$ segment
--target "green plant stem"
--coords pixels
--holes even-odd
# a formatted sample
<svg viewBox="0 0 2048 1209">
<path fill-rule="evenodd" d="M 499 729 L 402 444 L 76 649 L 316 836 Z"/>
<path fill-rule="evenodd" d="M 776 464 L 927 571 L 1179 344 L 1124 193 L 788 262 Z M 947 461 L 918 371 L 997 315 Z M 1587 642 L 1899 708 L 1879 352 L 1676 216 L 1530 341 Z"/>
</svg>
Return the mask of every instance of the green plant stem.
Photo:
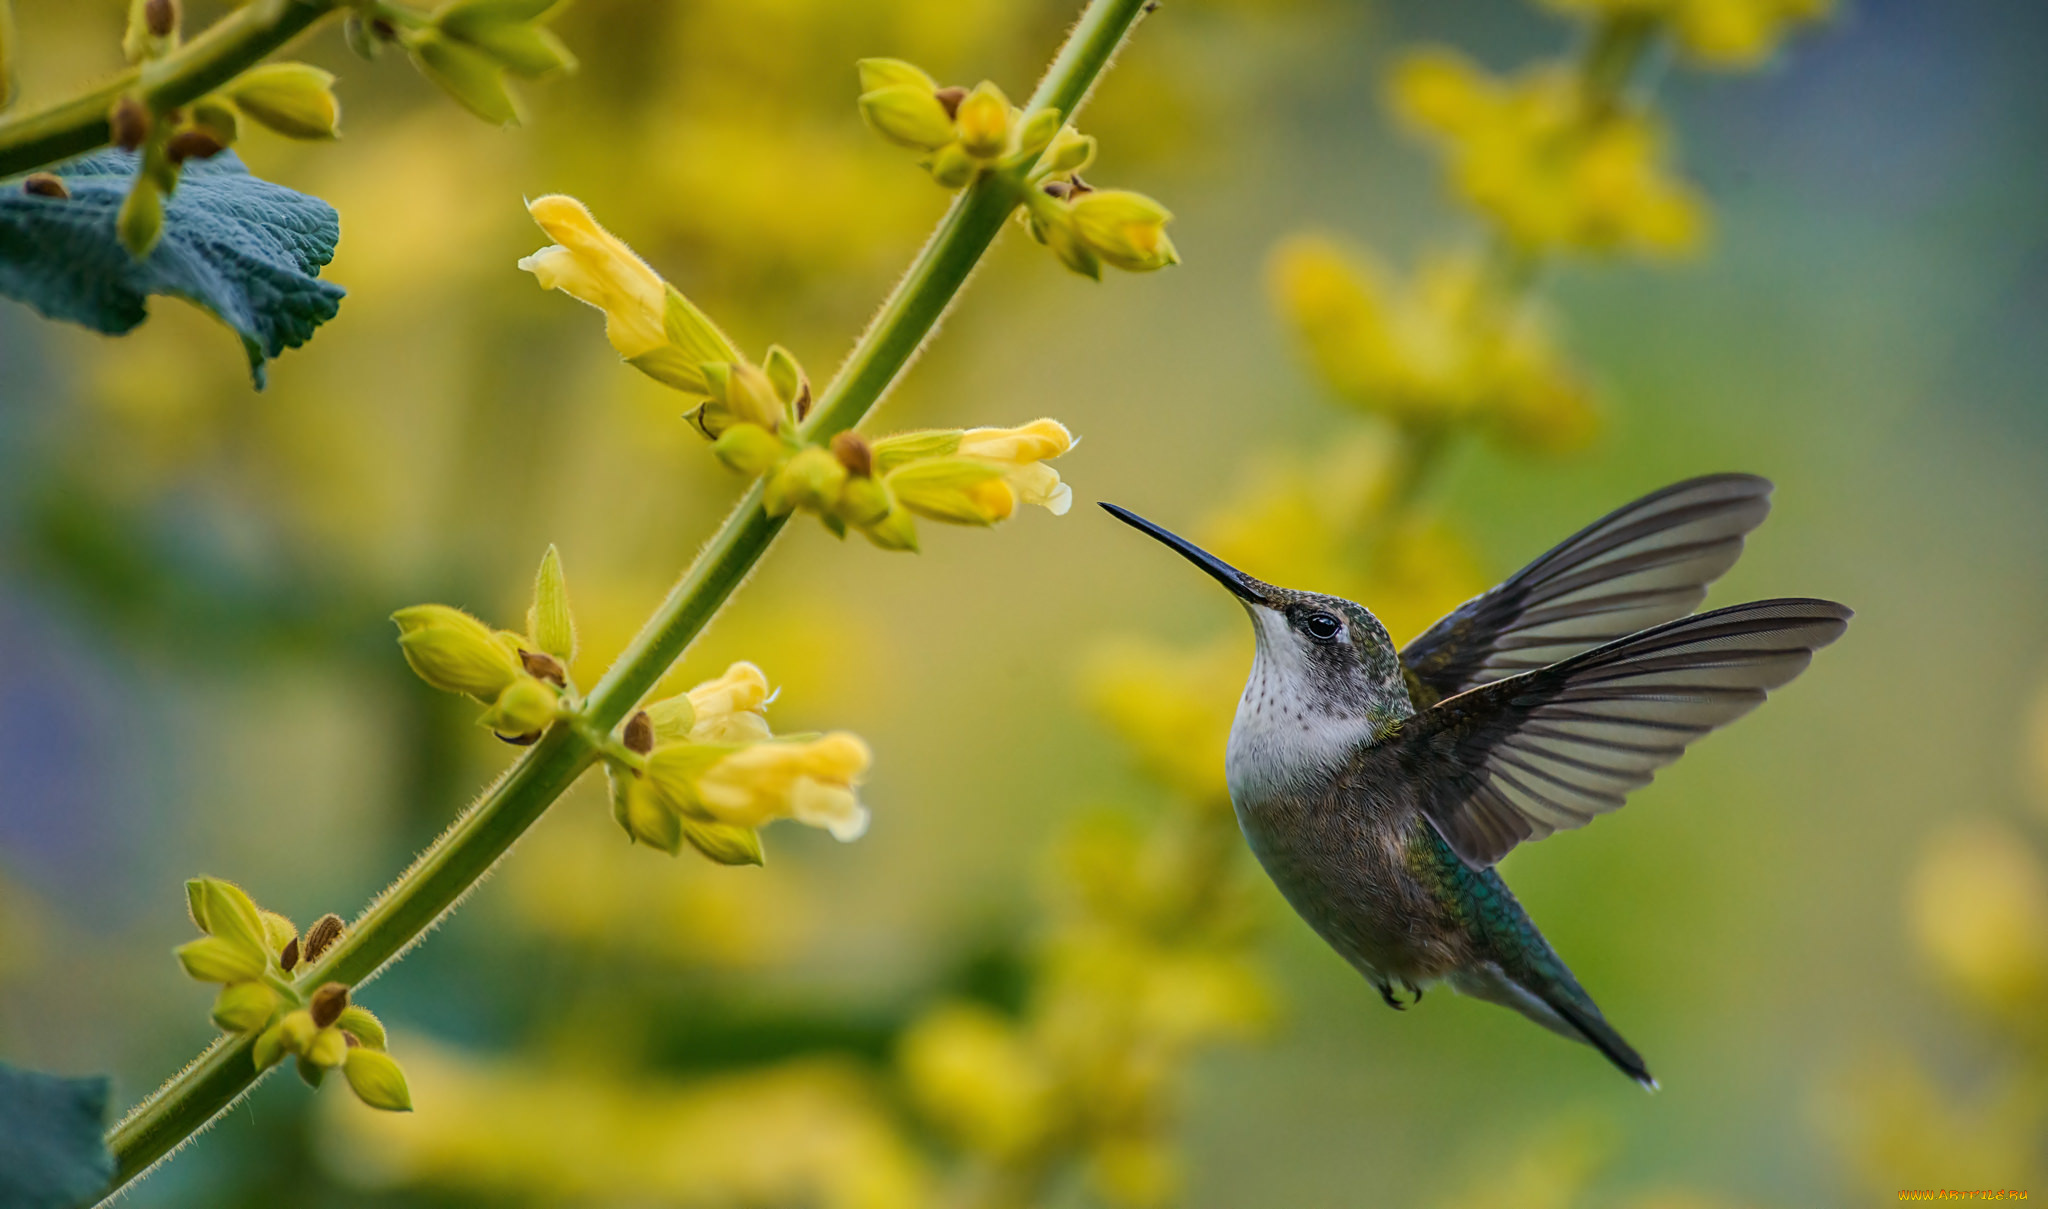
<svg viewBox="0 0 2048 1209">
<path fill-rule="evenodd" d="M 597 747 L 588 735 L 609 733 L 654 686 L 746 578 L 787 522 L 764 513 L 760 483 L 751 488 L 652 617 L 588 696 L 579 722 L 556 725 L 434 843 L 295 983 L 305 991 L 331 980 L 359 987 L 405 951 L 458 902 L 596 759 Z M 823 394 L 803 432 L 818 441 L 855 425 L 873 409 L 931 334 L 1018 202 L 1016 179 L 989 175 L 964 190 Z M 236 1102 L 263 1076 L 252 1067 L 252 1037 L 223 1037 L 116 1125 L 107 1140 L 118 1164 L 110 1195 L 150 1169 Z M 1073 113 L 1148 5 L 1146 0 L 1092 0 L 1030 102 L 1032 110 L 1049 105 Z"/>
<path fill-rule="evenodd" d="M 128 69 L 108 83 L 75 98 L 0 121 L 0 178 L 41 168 L 108 144 L 111 138 L 108 115 L 118 97 L 135 91 L 158 114 L 196 99 L 216 89 L 280 49 L 318 21 L 344 7 L 340 0 L 254 0 L 164 57 Z"/>
</svg>

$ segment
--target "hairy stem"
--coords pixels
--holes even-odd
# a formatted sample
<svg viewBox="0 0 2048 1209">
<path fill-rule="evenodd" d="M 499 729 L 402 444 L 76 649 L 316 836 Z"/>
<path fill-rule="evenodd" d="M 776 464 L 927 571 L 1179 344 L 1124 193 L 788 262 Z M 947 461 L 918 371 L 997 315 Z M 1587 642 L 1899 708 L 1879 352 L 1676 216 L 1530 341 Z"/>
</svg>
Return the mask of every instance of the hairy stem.
<svg viewBox="0 0 2048 1209">
<path fill-rule="evenodd" d="M 371 979 L 443 917 L 597 758 L 593 738 L 613 729 L 669 669 L 764 556 L 787 520 L 766 515 L 758 482 L 748 493 L 589 696 L 577 721 L 556 725 L 438 839 L 345 933 L 321 960 L 298 974 L 301 990 L 333 980 L 355 987 Z M 991 174 L 964 189 L 822 396 L 804 429 L 806 438 L 819 441 L 853 426 L 873 409 L 932 333 L 1019 201 L 1017 179 Z M 253 1068 L 250 1037 L 224 1037 L 123 1119 L 108 1136 L 118 1166 L 110 1194 L 137 1178 L 229 1108 L 263 1076 Z M 1033 97 L 1030 109 L 1054 106 L 1071 115 L 1147 7 L 1147 0 L 1092 0 Z"/>
<path fill-rule="evenodd" d="M 106 145 L 111 139 L 108 115 L 118 97 L 134 91 L 157 113 L 192 101 L 216 89 L 280 49 L 316 22 L 344 7 L 341 0 L 254 0 L 166 56 L 128 69 L 108 83 L 72 99 L 0 120 L 0 178 L 27 172 Z"/>
</svg>

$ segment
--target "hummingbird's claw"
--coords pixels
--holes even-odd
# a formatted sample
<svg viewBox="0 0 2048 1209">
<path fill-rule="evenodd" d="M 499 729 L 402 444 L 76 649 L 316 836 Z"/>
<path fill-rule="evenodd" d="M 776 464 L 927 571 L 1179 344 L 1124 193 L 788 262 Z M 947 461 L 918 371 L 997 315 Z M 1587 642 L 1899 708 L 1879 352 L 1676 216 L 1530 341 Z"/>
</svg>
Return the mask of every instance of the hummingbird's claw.
<svg viewBox="0 0 2048 1209">
<path fill-rule="evenodd" d="M 1410 1005 L 1419 1004 L 1424 996 L 1424 989 L 1403 978 L 1402 985 L 1411 995 Z"/>
<path fill-rule="evenodd" d="M 1402 1002 L 1394 993 L 1391 985 L 1386 983 L 1375 984 L 1385 1003 L 1390 1007 L 1398 1011 L 1405 1011 L 1408 1005 Z"/>
</svg>

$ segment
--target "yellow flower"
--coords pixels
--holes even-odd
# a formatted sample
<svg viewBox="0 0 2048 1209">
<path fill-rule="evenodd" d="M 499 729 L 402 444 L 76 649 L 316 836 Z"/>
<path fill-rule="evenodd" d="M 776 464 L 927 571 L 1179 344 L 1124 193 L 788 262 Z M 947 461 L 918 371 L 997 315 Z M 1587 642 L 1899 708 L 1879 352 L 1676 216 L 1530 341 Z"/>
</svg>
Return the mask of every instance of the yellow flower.
<svg viewBox="0 0 2048 1209">
<path fill-rule="evenodd" d="M 1044 507 L 1055 515 L 1065 515 L 1071 506 L 1072 492 L 1056 471 L 1042 462 L 1068 452 L 1077 443 L 1067 428 L 1056 420 L 1043 418 L 1017 428 L 975 428 L 962 432 L 956 452 L 959 456 L 977 458 L 1004 466 L 1006 479 L 1023 502 Z"/>
<path fill-rule="evenodd" d="M 1393 75 L 1391 105 L 1411 125 L 1443 145 L 1457 189 L 1519 246 L 1533 251 L 1565 246 L 1593 251 L 1626 249 L 1658 254 L 1684 253 L 1698 245 L 1706 222 L 1703 207 L 1689 187 L 1666 174 L 1663 134 L 1647 115 L 1616 106 L 1589 106 L 1579 77 L 1561 68 L 1537 68 L 1511 80 L 1496 79 L 1454 52 L 1427 50 L 1410 55 Z"/>
<path fill-rule="evenodd" d="M 1831 12 L 1834 0 L 1542 0 L 1549 8 L 1588 17 L 1644 15 L 1665 20 L 1680 46 L 1698 62 L 1709 67 L 1740 70 L 1755 67 L 1770 56 L 1796 25 L 1820 20 Z"/>
<path fill-rule="evenodd" d="M 658 349 L 669 343 L 665 329 L 666 284 L 629 246 L 598 224 L 581 201 L 560 194 L 543 196 L 528 203 L 528 210 L 554 244 L 518 261 L 520 268 L 534 274 L 543 289 L 558 289 L 605 313 L 607 338 L 622 356 L 630 360 Z"/>
<path fill-rule="evenodd" d="M 2048 995 L 2048 872 L 2022 837 L 2000 824 L 1981 822 L 1958 827 L 1934 843 L 1914 877 L 1908 906 L 1915 938 L 1946 984 L 1953 985 L 1997 1013 L 2037 1020 Z"/>
<path fill-rule="evenodd" d="M 983 1006 L 953 1004 L 940 1007 L 917 1022 L 904 1037 L 898 1059 L 911 1095 L 930 1121 L 951 1134 L 976 1153 L 997 1158 L 1020 1157 L 1040 1142 L 1054 1123 L 1053 1078 L 1010 1023 Z"/>
<path fill-rule="evenodd" d="M 957 456 L 918 460 L 890 473 L 884 483 L 903 507 L 931 519 L 949 523 L 989 526 L 1008 518 L 1014 512 L 1018 497 L 1002 466 Z"/>
<path fill-rule="evenodd" d="M 687 730 L 677 737 L 700 744 L 737 744 L 759 742 L 771 736 L 763 711 L 771 695 L 765 674 L 751 662 L 734 662 L 720 677 L 696 685 L 687 694 L 692 716 Z"/>
<path fill-rule="evenodd" d="M 1475 256 L 1441 256 L 1425 261 L 1411 280 L 1402 281 L 1329 239 L 1305 235 L 1285 242 L 1274 254 L 1269 278 L 1276 303 L 1302 336 L 1314 365 L 1333 389 L 1361 406 L 1405 424 L 1423 427 L 1469 422 L 1482 424 L 1513 446 L 1548 451 L 1571 450 L 1591 439 L 1598 421 L 1591 393 L 1554 346 L 1542 311 L 1505 295 Z"/>
<path fill-rule="evenodd" d="M 716 760 L 695 779 L 696 801 L 717 821 L 753 829 L 783 816 L 827 830 L 842 841 L 852 841 L 865 832 L 869 814 L 858 801 L 853 788 L 871 763 L 868 746 L 852 733 L 833 732 L 807 742 L 768 742 L 754 744 Z"/>
<path fill-rule="evenodd" d="M 1071 202 L 1075 230 L 1085 244 L 1104 261 L 1123 270 L 1136 272 L 1157 270 L 1180 262 L 1177 251 L 1163 229 L 1173 215 L 1154 199 L 1129 190 L 1091 190 Z"/>
</svg>

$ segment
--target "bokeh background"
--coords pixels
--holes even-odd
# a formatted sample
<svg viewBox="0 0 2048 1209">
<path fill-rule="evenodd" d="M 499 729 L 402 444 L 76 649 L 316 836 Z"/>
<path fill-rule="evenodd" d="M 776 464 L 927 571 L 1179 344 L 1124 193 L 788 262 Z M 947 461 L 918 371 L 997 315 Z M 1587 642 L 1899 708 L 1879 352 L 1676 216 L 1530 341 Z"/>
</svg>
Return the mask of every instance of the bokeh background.
<svg viewBox="0 0 2048 1209">
<path fill-rule="evenodd" d="M 1665 1087 L 1649 1099 L 1586 1050 L 1448 992 L 1398 1016 L 1248 875 L 1257 1003 L 1175 1069 L 1160 1129 L 1187 1205 L 1855 1206 L 1913 1187 L 2032 1187 L 2048 1167 L 2048 875 L 2048 415 L 2034 393 L 2048 361 L 2048 11 L 2029 3 L 1859 0 L 1742 75 L 1664 65 L 1656 83 L 1678 158 L 1714 213 L 1710 234 L 1676 263 L 1572 260 L 1536 285 L 1603 414 L 1591 443 L 1555 456 L 1458 441 L 1419 490 L 1429 521 L 1459 535 L 1432 590 L 1455 601 L 1609 508 L 1687 474 L 1741 468 L 1778 481 L 1777 511 L 1709 603 L 1788 593 L 1842 598 L 1860 617 L 1806 677 L 1593 827 L 1513 854 L 1504 875 Z M 258 173 L 331 200 L 342 212 L 342 313 L 253 393 L 235 340 L 199 313 L 164 300 L 134 336 L 102 340 L 0 303 L 0 1056 L 46 1070 L 111 1073 L 128 1104 L 207 1042 L 206 997 L 168 955 L 189 933 L 179 882 L 199 871 L 232 878 L 296 920 L 358 909 L 510 756 L 457 702 L 424 689 L 397 658 L 386 613 L 425 599 L 516 618 L 541 549 L 562 547 L 592 677 L 651 608 L 740 489 L 681 421 L 678 397 L 617 363 L 590 313 L 536 289 L 513 261 L 541 244 L 520 197 L 572 191 L 753 350 L 779 340 L 822 377 L 907 261 L 947 197 L 858 121 L 850 60 L 883 53 L 1022 95 L 1071 13 L 1058 1 L 580 0 L 557 24 L 585 69 L 527 90 L 524 128 L 486 130 L 392 58 L 360 64 L 330 31 L 303 54 L 341 73 L 347 138 L 328 148 L 251 135 L 239 150 Z M 677 673 L 685 685 L 746 657 L 783 685 L 777 729 L 851 728 L 875 746 L 872 833 L 852 847 L 795 827 L 770 831 L 766 869 L 726 869 L 629 847 L 593 783 L 564 800 L 454 919 L 367 992 L 413 1076 L 419 1112 L 397 1122 L 280 1076 L 132 1195 L 136 1206 L 890 1205 L 942 1192 L 960 1160 L 904 1075 L 904 1035 L 946 1002 L 1019 1011 L 1061 914 L 1060 836 L 1098 810 L 1143 831 L 1183 808 L 1116 734 L 1113 677 L 1141 641 L 1247 664 L 1251 642 L 1223 594 L 1086 505 L 983 532 L 927 528 L 922 556 L 888 555 L 800 522 Z M 1286 572 L 1289 512 L 1232 508 L 1274 485 L 1342 494 L 1304 461 L 1373 429 L 1313 372 L 1268 291 L 1272 249 L 1305 229 L 1371 245 L 1395 265 L 1474 230 L 1429 154 L 1386 116 L 1388 65 L 1418 41 L 1449 42 L 1497 69 L 1570 50 L 1572 24 L 1513 0 L 1170 4 L 1142 29 L 1086 115 L 1103 176 L 1167 200 L 1185 263 L 1163 275 L 1080 282 L 1012 233 L 882 414 L 880 428 L 1063 418 L 1085 441 L 1059 465 L 1083 502 L 1106 497 L 1197 533 L 1233 535 L 1251 571 Z M 125 5 L 30 3 L 21 11 L 29 100 L 66 92 L 113 65 Z M 1057 1174 L 1045 1204 L 1154 1196 L 1143 1155 L 1117 1170 Z"/>
</svg>

